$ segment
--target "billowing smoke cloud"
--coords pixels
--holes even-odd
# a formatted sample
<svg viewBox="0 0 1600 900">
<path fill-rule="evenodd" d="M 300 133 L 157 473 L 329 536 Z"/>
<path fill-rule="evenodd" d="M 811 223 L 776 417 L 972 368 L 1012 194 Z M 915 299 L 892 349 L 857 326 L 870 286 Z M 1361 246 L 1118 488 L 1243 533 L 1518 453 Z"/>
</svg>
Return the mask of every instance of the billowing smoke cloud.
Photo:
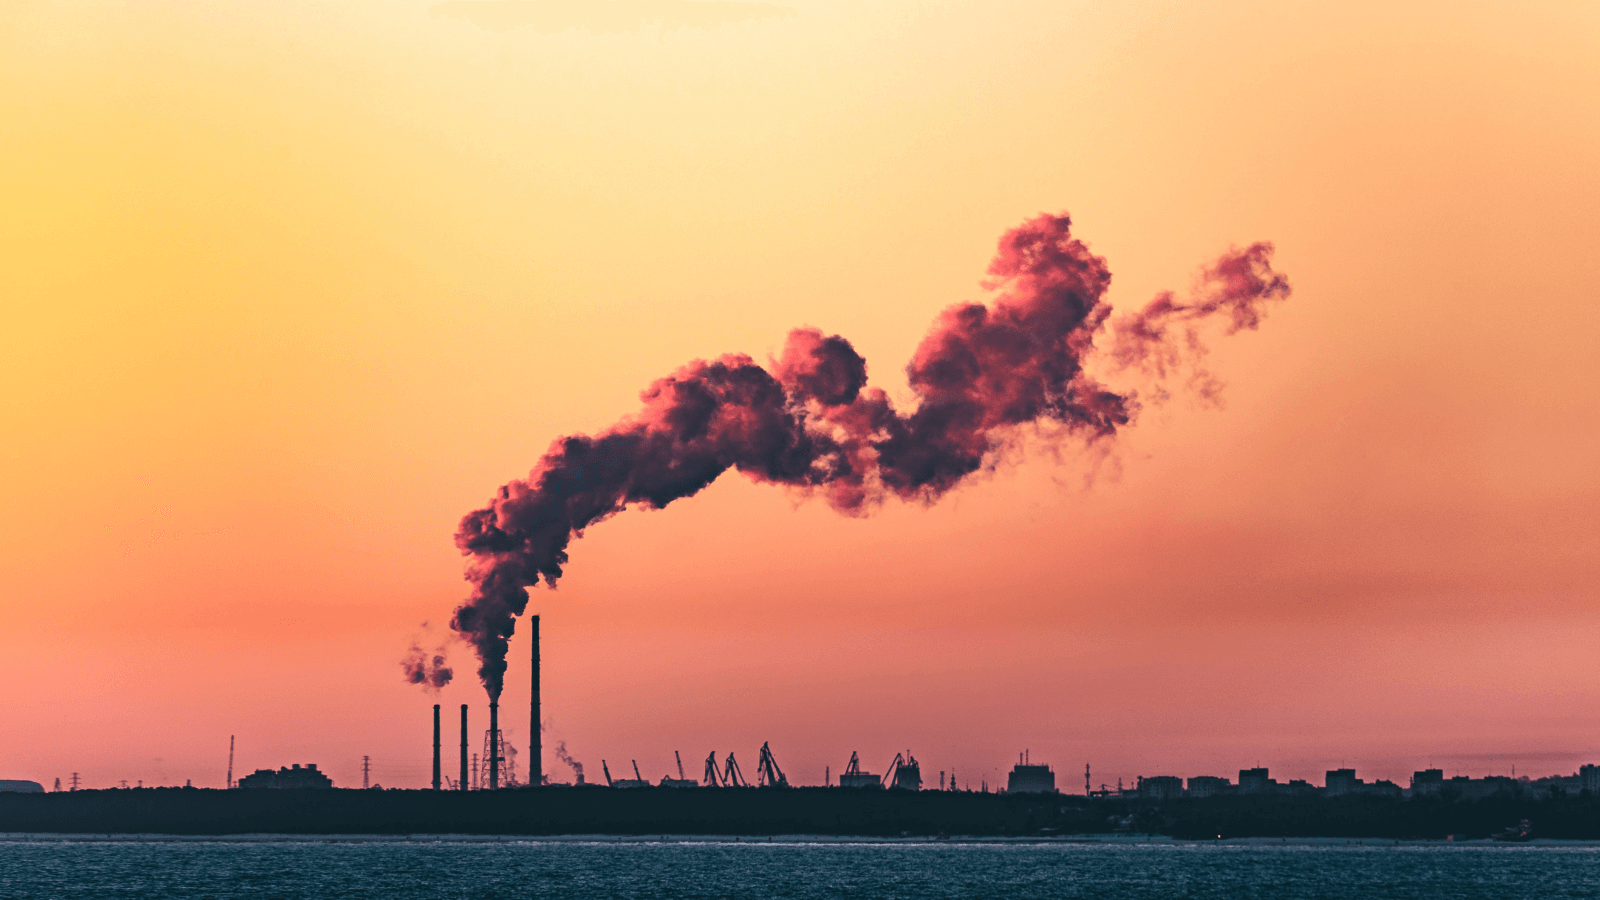
<svg viewBox="0 0 1600 900">
<path fill-rule="evenodd" d="M 420 685 L 430 692 L 437 692 L 453 679 L 453 671 L 447 663 L 446 651 L 442 648 L 431 651 L 424 650 L 419 643 L 414 641 L 401 662 L 402 669 L 408 682 Z"/>
<path fill-rule="evenodd" d="M 844 338 L 809 329 L 794 330 L 769 370 L 743 354 L 692 362 L 643 391 L 643 410 L 594 436 L 576 435 L 557 439 L 527 478 L 506 483 L 489 505 L 464 517 L 456 535 L 474 592 L 456 611 L 451 625 L 479 653 L 481 678 L 491 697 L 500 695 L 509 638 L 529 599 L 527 589 L 542 581 L 553 587 L 563 573 L 569 543 L 588 527 L 631 506 L 656 510 L 699 491 L 732 467 L 755 479 L 818 495 L 843 514 L 862 515 L 889 497 L 930 503 L 995 461 L 1004 448 L 1042 424 L 1055 439 L 1105 440 L 1132 422 L 1139 404 L 1133 395 L 1114 392 L 1083 371 L 1112 312 L 1102 298 L 1112 278 L 1105 262 L 1070 235 L 1070 220 L 1065 214 L 1039 216 L 1004 234 L 983 286 L 994 294 L 992 302 L 955 305 L 941 313 L 906 368 L 916 407 L 903 414 L 881 389 L 866 387 L 866 362 Z M 1199 352 L 1198 322 L 1224 315 L 1229 333 L 1258 325 L 1265 302 L 1286 298 L 1288 283 L 1271 269 L 1269 243 L 1229 253 L 1201 272 L 1194 298 L 1183 302 L 1164 294 L 1134 316 L 1112 325 L 1111 366 L 1163 377 L 1187 351 Z M 1184 346 L 1173 343 L 1182 328 Z"/>
<path fill-rule="evenodd" d="M 555 747 L 555 754 L 558 760 L 567 765 L 572 769 L 577 779 L 582 780 L 584 773 L 584 769 L 583 764 L 575 759 L 569 754 L 566 746 L 564 740 L 557 740 Z"/>
</svg>

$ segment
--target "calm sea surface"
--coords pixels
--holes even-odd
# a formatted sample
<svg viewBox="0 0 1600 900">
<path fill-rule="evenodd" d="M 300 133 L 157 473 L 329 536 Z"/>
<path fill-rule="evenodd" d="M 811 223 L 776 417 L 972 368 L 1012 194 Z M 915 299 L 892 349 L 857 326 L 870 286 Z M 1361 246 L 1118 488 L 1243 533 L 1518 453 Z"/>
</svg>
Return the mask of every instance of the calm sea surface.
<svg viewBox="0 0 1600 900">
<path fill-rule="evenodd" d="M 1600 846 L 1432 845 L 1097 843 L 1006 844 L 951 841 L 920 843 L 763 842 L 674 839 L 668 841 L 279 839 L 273 840 L 47 840 L 15 838 L 0 840 L 0 899 L 49 898 L 231 898 L 563 898 L 1061 898 L 1600 898 Z"/>
</svg>

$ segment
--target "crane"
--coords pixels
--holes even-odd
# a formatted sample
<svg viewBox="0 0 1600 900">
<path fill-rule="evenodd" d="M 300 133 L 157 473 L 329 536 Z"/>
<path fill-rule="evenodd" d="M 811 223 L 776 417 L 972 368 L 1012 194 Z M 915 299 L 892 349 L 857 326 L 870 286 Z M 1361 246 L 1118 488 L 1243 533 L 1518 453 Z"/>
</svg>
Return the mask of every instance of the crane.
<svg viewBox="0 0 1600 900">
<path fill-rule="evenodd" d="M 722 786 L 714 750 L 708 757 L 705 764 L 705 771 L 702 779 L 708 786 L 717 787 Z"/>
<path fill-rule="evenodd" d="M 604 776 L 608 787 L 612 786 L 613 782 L 611 777 L 605 760 L 602 758 L 602 767 Z"/>
<path fill-rule="evenodd" d="M 727 758 L 725 770 L 722 777 L 724 786 L 743 787 L 751 786 L 742 778 L 742 773 L 731 751 Z"/>
<path fill-rule="evenodd" d="M 904 757 L 898 752 L 895 757 L 884 774 L 882 783 L 886 788 L 894 786 L 894 778 L 900 766 L 904 765 Z"/>
<path fill-rule="evenodd" d="M 758 779 L 757 786 L 770 787 L 788 787 L 789 785 L 785 776 L 777 764 L 768 744 L 764 742 L 760 752 L 760 756 L 758 764 Z"/>
<path fill-rule="evenodd" d="M 679 780 L 687 780 L 684 773 L 681 761 L 681 756 L 676 749 L 674 752 L 678 772 Z"/>
<path fill-rule="evenodd" d="M 638 771 L 636 761 L 631 761 L 633 769 L 635 773 L 636 779 L 641 785 L 646 783 Z"/>
</svg>

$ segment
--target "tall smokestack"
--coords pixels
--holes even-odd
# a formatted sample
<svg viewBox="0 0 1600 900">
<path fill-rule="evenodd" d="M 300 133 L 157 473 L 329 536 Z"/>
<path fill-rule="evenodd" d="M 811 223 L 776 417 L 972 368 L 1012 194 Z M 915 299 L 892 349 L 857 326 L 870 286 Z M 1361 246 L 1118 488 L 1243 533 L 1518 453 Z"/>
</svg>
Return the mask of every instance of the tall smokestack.
<svg viewBox="0 0 1600 900">
<path fill-rule="evenodd" d="M 468 704 L 462 704 L 460 709 L 461 715 L 460 764 L 460 780 L 457 789 L 464 791 L 468 789 L 470 784 L 469 777 L 468 715 Z"/>
<path fill-rule="evenodd" d="M 488 756 L 489 768 L 489 789 L 494 790 L 498 788 L 499 780 L 499 763 L 500 759 L 499 746 L 498 711 L 498 701 L 491 701 L 489 708 L 490 721 L 489 730 L 489 737 L 490 743 Z"/>
<path fill-rule="evenodd" d="M 433 768 L 432 789 L 436 791 L 441 790 L 441 705 L 436 703 L 433 707 Z"/>
<path fill-rule="evenodd" d="M 532 786 L 542 786 L 542 758 L 540 660 L 540 621 L 538 615 L 529 616 L 532 648 L 532 665 L 531 740 L 528 783 Z"/>
</svg>

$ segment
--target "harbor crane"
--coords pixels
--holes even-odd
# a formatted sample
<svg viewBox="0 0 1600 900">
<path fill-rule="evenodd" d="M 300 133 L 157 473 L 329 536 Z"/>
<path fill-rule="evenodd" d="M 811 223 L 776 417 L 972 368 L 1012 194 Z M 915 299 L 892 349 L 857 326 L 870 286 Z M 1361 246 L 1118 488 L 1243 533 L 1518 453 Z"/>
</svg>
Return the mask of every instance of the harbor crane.
<svg viewBox="0 0 1600 900">
<path fill-rule="evenodd" d="M 703 780 L 707 786 L 716 787 L 722 786 L 721 778 L 719 774 L 715 751 L 712 751 L 706 760 Z"/>
<path fill-rule="evenodd" d="M 760 751 L 760 757 L 758 765 L 758 787 L 776 787 L 785 788 L 789 787 L 786 777 L 779 767 L 768 745 L 765 741 Z"/>
<path fill-rule="evenodd" d="M 750 787 L 749 783 L 744 780 L 740 769 L 731 751 L 727 757 L 725 769 L 722 776 L 723 785 L 730 787 Z"/>
</svg>

